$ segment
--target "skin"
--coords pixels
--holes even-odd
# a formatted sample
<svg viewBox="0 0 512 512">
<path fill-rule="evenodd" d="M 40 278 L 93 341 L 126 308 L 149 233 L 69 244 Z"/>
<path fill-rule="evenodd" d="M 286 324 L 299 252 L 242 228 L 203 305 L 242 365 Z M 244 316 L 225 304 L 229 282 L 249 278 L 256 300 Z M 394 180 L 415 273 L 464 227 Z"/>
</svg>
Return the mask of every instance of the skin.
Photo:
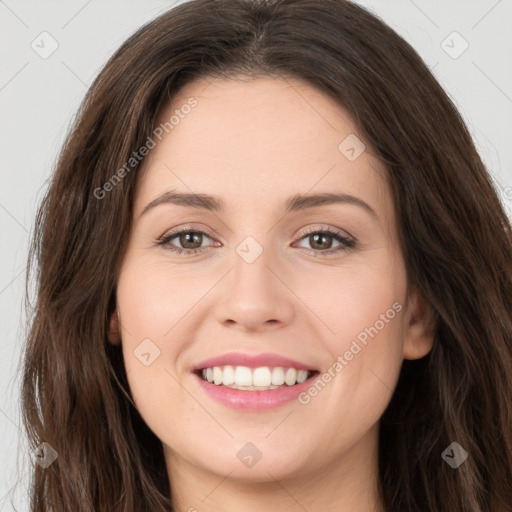
<svg viewBox="0 0 512 512">
<path fill-rule="evenodd" d="M 378 424 L 395 388 L 403 360 L 423 357 L 433 346 L 433 327 L 429 310 L 417 292 L 408 290 L 405 266 L 398 242 L 394 208 L 382 167 L 368 149 L 352 162 L 337 147 L 347 136 L 358 132 L 347 111 L 316 89 L 298 80 L 265 77 L 254 80 L 240 77 L 233 79 L 198 80 L 185 86 L 160 116 L 164 122 L 192 96 L 199 102 L 149 153 L 138 178 L 129 243 L 120 270 L 117 291 L 117 311 L 111 319 L 110 342 L 121 345 L 132 395 L 143 419 L 162 442 L 176 510 L 208 512 L 232 510 L 257 511 L 261 510 L 363 512 L 384 510 L 377 494 Z M 194 364 L 227 352 L 276 353 L 327 371 L 363 330 L 374 324 L 396 302 L 403 307 L 306 406 L 294 401 L 273 410 L 257 412 L 236 411 L 211 400 L 200 388 L 190 370 Z M 376 220 L 360 206 L 348 203 L 325 205 L 284 215 L 284 203 L 291 195 L 337 191 L 365 200 L 379 216 Z M 171 204 L 160 205 L 141 215 L 143 208 L 162 193 L 173 189 L 180 192 L 199 192 L 217 195 L 227 204 L 222 211 L 212 212 Z M 187 248 L 202 246 L 204 251 L 188 257 L 157 245 L 158 239 L 182 226 L 211 233 Z M 320 248 L 305 233 L 308 228 L 328 228 L 357 239 L 356 247 L 324 254 L 341 246 L 329 235 Z M 249 235 L 264 249 L 261 255 L 249 265 L 235 249 Z M 133 352 L 148 337 L 161 353 L 149 366 L 143 365 Z M 263 457 L 249 469 L 235 454 L 249 441 L 259 449 Z M 171 240 L 175 247 L 184 247 L 184 240 L 178 236 Z"/>
</svg>

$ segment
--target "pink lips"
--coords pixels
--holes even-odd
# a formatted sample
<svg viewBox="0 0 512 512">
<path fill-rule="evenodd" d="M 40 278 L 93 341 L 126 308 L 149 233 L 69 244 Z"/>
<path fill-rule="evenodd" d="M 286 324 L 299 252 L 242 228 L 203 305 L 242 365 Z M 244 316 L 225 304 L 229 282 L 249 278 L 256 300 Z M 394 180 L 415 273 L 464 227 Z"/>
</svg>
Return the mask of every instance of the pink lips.
<svg viewBox="0 0 512 512">
<path fill-rule="evenodd" d="M 315 371 L 312 367 L 291 359 L 275 354 L 269 353 L 265 353 L 254 356 L 247 354 L 232 352 L 206 360 L 193 367 L 193 371 L 216 366 L 223 366 L 227 365 L 240 366 L 245 366 L 251 368 L 264 367 L 262 366 L 291 368 Z"/>
<path fill-rule="evenodd" d="M 239 353 L 229 353 L 224 355 L 206 360 L 193 367 L 193 375 L 202 390 L 212 399 L 223 405 L 237 410 L 250 411 L 264 411 L 279 407 L 296 399 L 298 395 L 312 385 L 319 375 L 315 369 L 309 366 L 279 355 L 268 353 L 255 356 Z M 317 374 L 301 383 L 290 386 L 285 385 L 276 389 L 261 391 L 239 390 L 211 383 L 204 380 L 198 374 L 201 369 L 224 365 L 243 366 L 254 368 L 265 366 L 274 367 L 278 366 L 313 371 Z"/>
</svg>

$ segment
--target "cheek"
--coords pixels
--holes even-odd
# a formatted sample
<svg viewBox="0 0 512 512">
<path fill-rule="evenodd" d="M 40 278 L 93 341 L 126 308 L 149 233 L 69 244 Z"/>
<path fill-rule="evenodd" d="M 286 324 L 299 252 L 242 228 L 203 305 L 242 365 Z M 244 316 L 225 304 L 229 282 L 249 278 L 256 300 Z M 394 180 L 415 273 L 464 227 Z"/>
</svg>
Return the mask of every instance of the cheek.
<svg viewBox="0 0 512 512">
<path fill-rule="evenodd" d="M 395 266 L 391 260 L 386 266 L 386 254 L 381 254 L 374 265 L 356 266 L 341 266 L 330 274 L 318 275 L 296 281 L 295 286 L 301 299 L 315 314 L 326 329 L 324 339 L 331 354 L 338 355 L 350 349 L 353 340 L 358 340 L 363 344 L 371 340 L 379 340 L 373 344 L 385 345 L 391 342 L 399 345 L 402 331 L 401 326 L 403 303 L 405 299 L 406 283 L 403 269 Z"/>
<path fill-rule="evenodd" d="M 330 319 L 328 324 L 332 332 L 324 337 L 327 350 L 331 355 L 333 361 L 328 368 L 336 376 L 332 381 L 332 398 L 341 397 L 343 402 L 356 406 L 348 412 L 349 421 L 360 422 L 366 417 L 369 422 L 377 420 L 384 410 L 396 385 L 402 362 L 402 355 L 405 332 L 404 322 L 406 283 L 404 271 L 400 268 L 387 269 L 383 266 L 376 266 L 365 271 L 348 272 L 336 281 L 340 284 L 333 288 L 328 296 L 323 295 L 315 305 L 324 307 L 321 317 Z"/>
<path fill-rule="evenodd" d="M 309 416 L 326 418 L 324 423 L 319 427 L 327 449 L 329 445 L 352 445 L 380 419 L 390 401 L 398 379 L 402 362 L 402 351 L 404 335 L 403 319 L 404 307 L 391 285 L 380 290 L 374 287 L 373 293 L 356 295 L 352 293 L 340 291 L 339 295 L 343 300 L 337 308 L 339 315 L 334 327 L 336 335 L 325 337 L 327 349 L 332 356 L 332 362 L 322 371 L 326 384 L 324 388 L 318 386 L 321 391 L 313 391 L 312 397 L 304 397 Z"/>
<path fill-rule="evenodd" d="M 118 283 L 117 292 L 117 303 L 121 315 L 122 337 L 122 351 L 129 384 L 136 403 L 154 407 L 153 401 L 158 399 L 152 390 L 165 388 L 171 378 L 165 371 L 164 361 L 168 358 L 168 349 L 164 344 L 164 335 L 172 326 L 172 310 L 171 306 L 172 298 L 168 290 L 164 293 L 164 287 L 161 282 L 161 276 L 149 265 L 134 265 L 128 260 L 122 269 Z"/>
<path fill-rule="evenodd" d="M 123 325 L 130 333 L 132 337 L 154 337 L 162 340 L 168 336 L 172 336 L 171 332 L 174 328 L 187 314 L 190 309 L 206 292 L 210 286 L 208 281 L 203 283 L 191 274 L 173 270 L 172 265 L 142 259 L 137 265 L 128 265 L 124 268 L 118 284 L 118 303 L 123 315 Z"/>
<path fill-rule="evenodd" d="M 394 340 L 399 341 L 401 330 L 401 322 L 403 307 L 403 295 L 396 290 L 392 283 L 384 282 L 379 283 L 374 281 L 370 283 L 354 283 L 340 289 L 336 297 L 335 307 L 337 314 L 335 326 L 336 340 L 335 344 L 338 351 L 350 349 L 350 344 L 356 340 L 363 346 L 369 346 L 371 340 L 375 340 L 380 345 Z"/>
</svg>

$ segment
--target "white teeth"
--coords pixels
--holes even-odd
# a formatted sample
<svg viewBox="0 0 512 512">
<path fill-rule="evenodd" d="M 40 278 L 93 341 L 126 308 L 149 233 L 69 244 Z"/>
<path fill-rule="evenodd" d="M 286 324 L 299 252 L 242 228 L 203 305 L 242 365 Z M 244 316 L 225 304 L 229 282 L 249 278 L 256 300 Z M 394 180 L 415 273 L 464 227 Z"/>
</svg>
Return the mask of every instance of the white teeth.
<svg viewBox="0 0 512 512">
<path fill-rule="evenodd" d="M 269 367 L 261 367 L 255 369 L 252 376 L 253 380 L 253 386 L 267 387 L 271 385 L 271 373 Z"/>
<path fill-rule="evenodd" d="M 294 368 L 290 368 L 286 371 L 285 376 L 285 383 L 290 386 L 295 384 L 297 379 L 297 372 Z"/>
<path fill-rule="evenodd" d="M 235 384 L 238 386 L 252 386 L 253 382 L 252 373 L 250 368 L 242 366 L 237 366 L 235 370 Z"/>
<path fill-rule="evenodd" d="M 260 390 L 275 389 L 284 385 L 289 386 L 304 382 L 312 373 L 306 370 L 297 370 L 293 368 L 273 367 L 274 368 L 265 367 L 251 368 L 244 366 L 232 366 L 228 365 L 222 367 L 218 366 L 210 368 L 203 369 L 201 373 L 203 379 L 216 385 L 223 385 L 234 389 L 253 390 Z"/>
<path fill-rule="evenodd" d="M 277 385 L 279 386 L 284 384 L 284 369 L 281 367 L 274 367 L 272 371 L 272 379 L 271 381 L 273 385 Z"/>
<path fill-rule="evenodd" d="M 280 387 L 281 386 L 274 386 L 272 385 L 267 387 L 249 386 L 243 386 L 231 385 L 229 386 L 225 386 L 234 389 L 235 389 L 247 391 L 252 391 L 257 390 L 255 391 L 262 390 L 260 391 L 276 389 Z"/>
<path fill-rule="evenodd" d="M 226 366 L 224 367 L 222 383 L 225 385 L 230 385 L 235 384 L 235 371 L 233 367 L 231 366 Z"/>
<path fill-rule="evenodd" d="M 307 371 L 305 370 L 299 370 L 297 373 L 297 382 L 300 383 L 305 382 L 303 381 L 307 380 Z"/>
<path fill-rule="evenodd" d="M 218 385 L 222 384 L 223 380 L 223 372 L 221 368 L 219 367 L 214 367 L 213 370 L 213 380 L 214 384 Z"/>
</svg>

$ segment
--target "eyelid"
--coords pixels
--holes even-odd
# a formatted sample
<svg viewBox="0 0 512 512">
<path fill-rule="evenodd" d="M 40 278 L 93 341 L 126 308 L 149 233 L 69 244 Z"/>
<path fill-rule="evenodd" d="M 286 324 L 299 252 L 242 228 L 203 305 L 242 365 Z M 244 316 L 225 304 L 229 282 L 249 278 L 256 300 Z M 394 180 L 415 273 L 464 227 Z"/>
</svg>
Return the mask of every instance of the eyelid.
<svg viewBox="0 0 512 512">
<path fill-rule="evenodd" d="M 345 236 L 355 242 L 357 241 L 355 237 L 351 235 L 348 231 L 340 228 L 333 228 L 328 225 L 323 225 L 320 227 L 316 227 L 308 228 L 299 235 L 299 239 L 309 234 L 320 232 L 327 232 L 334 235 L 338 235 Z"/>
<path fill-rule="evenodd" d="M 197 232 L 206 234 L 209 238 L 214 240 L 221 238 L 216 235 L 208 228 L 202 225 L 198 226 L 192 223 L 193 224 L 186 224 L 185 226 L 174 228 L 165 232 L 162 236 L 157 239 L 160 240 L 167 238 L 170 236 L 175 236 L 183 232 Z"/>
<path fill-rule="evenodd" d="M 166 231 L 162 236 L 158 237 L 158 241 L 172 235 L 176 235 L 182 232 L 196 231 L 205 233 L 211 239 L 221 239 L 208 228 L 202 225 L 198 227 L 193 223 L 187 225 Z M 295 236 L 301 238 L 309 234 L 319 232 L 328 232 L 332 234 L 338 234 L 345 233 L 347 238 L 349 238 L 357 242 L 357 239 L 346 230 L 339 228 L 332 228 L 330 225 L 323 225 L 315 226 L 307 228 Z"/>
</svg>

